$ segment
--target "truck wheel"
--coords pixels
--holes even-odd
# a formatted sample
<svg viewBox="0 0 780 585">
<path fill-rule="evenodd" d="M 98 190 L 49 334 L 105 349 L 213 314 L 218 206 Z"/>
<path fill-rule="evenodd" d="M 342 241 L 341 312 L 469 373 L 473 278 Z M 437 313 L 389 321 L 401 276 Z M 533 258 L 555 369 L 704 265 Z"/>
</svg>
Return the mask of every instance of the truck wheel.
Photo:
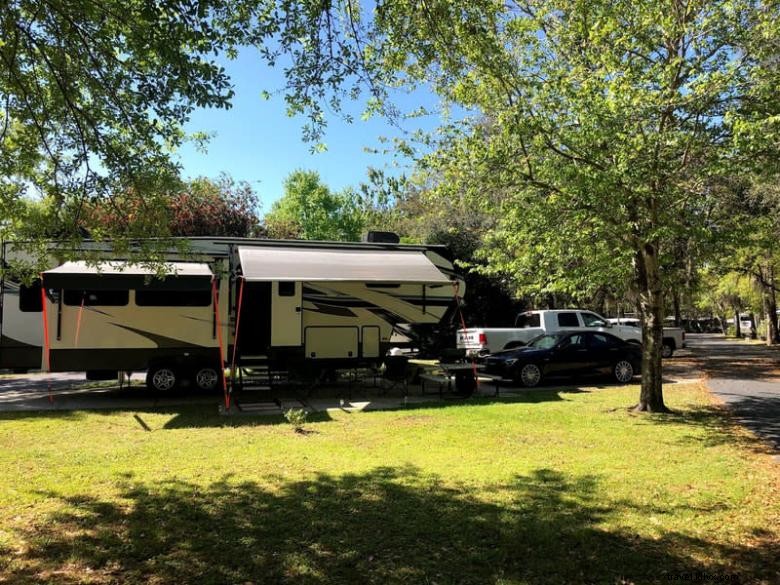
<svg viewBox="0 0 780 585">
<path fill-rule="evenodd" d="M 152 390 L 166 392 L 175 388 L 179 382 L 178 376 L 176 370 L 171 366 L 164 364 L 151 367 L 147 372 L 146 381 L 147 387 Z"/>
<path fill-rule="evenodd" d="M 629 361 L 625 360 L 621 360 L 614 365 L 613 372 L 614 376 L 617 381 L 621 383 L 627 383 L 631 381 L 634 376 L 634 369 L 632 365 Z"/>
<path fill-rule="evenodd" d="M 664 341 L 662 344 L 661 353 L 662 358 L 669 358 L 673 356 L 674 350 L 674 344 L 668 341 Z"/>
<path fill-rule="evenodd" d="M 518 373 L 516 380 L 519 384 L 525 387 L 534 387 L 541 381 L 542 375 L 540 368 L 535 364 L 524 364 Z"/>
<path fill-rule="evenodd" d="M 207 366 L 196 369 L 193 378 L 195 384 L 198 389 L 206 391 L 211 391 L 216 389 L 220 381 L 220 375 L 217 369 Z"/>
</svg>

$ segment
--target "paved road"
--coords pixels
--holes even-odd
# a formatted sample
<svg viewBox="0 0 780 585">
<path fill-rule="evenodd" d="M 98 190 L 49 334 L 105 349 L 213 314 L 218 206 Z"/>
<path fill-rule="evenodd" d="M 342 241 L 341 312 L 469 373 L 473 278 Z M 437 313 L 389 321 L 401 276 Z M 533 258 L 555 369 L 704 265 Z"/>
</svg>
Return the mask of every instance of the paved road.
<svg viewBox="0 0 780 585">
<path fill-rule="evenodd" d="M 33 373 L 20 375 L 0 375 L 0 411 L 20 411 L 143 408 L 196 403 L 219 403 L 219 397 L 202 393 L 192 388 L 179 390 L 162 396 L 147 389 L 143 384 L 144 377 L 142 373 L 133 375 L 131 387 L 118 388 L 110 382 L 102 383 L 86 383 L 84 373 Z"/>
<path fill-rule="evenodd" d="M 713 393 L 729 406 L 742 424 L 775 446 L 780 452 L 780 349 L 747 343 L 714 335 L 689 335 L 687 339 L 691 355 L 700 361 L 708 376 L 707 384 Z"/>
</svg>

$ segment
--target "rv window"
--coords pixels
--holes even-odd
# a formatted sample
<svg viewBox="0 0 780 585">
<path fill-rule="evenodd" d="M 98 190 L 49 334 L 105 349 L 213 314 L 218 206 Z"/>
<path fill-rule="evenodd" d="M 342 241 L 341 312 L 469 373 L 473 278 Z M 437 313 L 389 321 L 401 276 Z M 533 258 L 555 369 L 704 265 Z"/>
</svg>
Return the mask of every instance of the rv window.
<svg viewBox="0 0 780 585">
<path fill-rule="evenodd" d="M 136 290 L 135 299 L 136 306 L 168 306 L 191 307 L 203 307 L 210 306 L 212 301 L 210 290 L 188 291 L 154 290 Z"/>
<path fill-rule="evenodd" d="M 84 306 L 124 306 L 128 304 L 129 298 L 129 291 L 125 290 L 64 290 L 64 303 L 68 306 L 80 306 L 83 298 Z"/>
<path fill-rule="evenodd" d="M 36 280 L 32 286 L 28 287 L 22 284 L 20 285 L 19 298 L 19 308 L 21 312 L 42 312 L 41 284 L 40 280 Z"/>
<path fill-rule="evenodd" d="M 397 283 L 383 283 L 379 282 L 381 283 L 366 283 L 366 287 L 369 288 L 399 288 L 401 284 Z"/>
<path fill-rule="evenodd" d="M 280 281 L 278 284 L 278 295 L 282 297 L 291 297 L 295 296 L 295 289 L 296 289 L 294 281 Z"/>
</svg>

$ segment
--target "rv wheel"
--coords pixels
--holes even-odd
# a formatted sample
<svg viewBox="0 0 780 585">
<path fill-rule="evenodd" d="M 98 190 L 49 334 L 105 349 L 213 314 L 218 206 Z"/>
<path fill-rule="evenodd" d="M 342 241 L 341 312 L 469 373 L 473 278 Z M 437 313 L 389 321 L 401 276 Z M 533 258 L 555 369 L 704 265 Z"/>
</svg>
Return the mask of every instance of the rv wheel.
<svg viewBox="0 0 780 585">
<path fill-rule="evenodd" d="M 212 367 L 204 367 L 196 370 L 194 376 L 194 381 L 197 387 L 198 388 L 205 391 L 210 391 L 216 389 L 220 380 L 218 371 Z"/>
<path fill-rule="evenodd" d="M 167 365 L 155 366 L 150 368 L 147 374 L 146 381 L 147 386 L 152 390 L 159 391 L 169 391 L 176 387 L 179 381 L 175 370 L 171 367 Z"/>
</svg>

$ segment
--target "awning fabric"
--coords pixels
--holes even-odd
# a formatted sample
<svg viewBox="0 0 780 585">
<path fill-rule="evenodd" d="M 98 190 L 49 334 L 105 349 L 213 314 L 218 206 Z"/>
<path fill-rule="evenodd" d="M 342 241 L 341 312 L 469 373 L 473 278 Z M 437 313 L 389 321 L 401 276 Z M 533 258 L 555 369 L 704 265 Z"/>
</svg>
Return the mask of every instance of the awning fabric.
<svg viewBox="0 0 780 585">
<path fill-rule="evenodd" d="M 147 267 L 125 261 L 109 261 L 89 264 L 83 261 L 70 261 L 43 273 L 43 286 L 48 289 L 103 290 L 124 290 L 131 289 L 154 290 L 210 290 L 213 273 L 206 263 L 169 262 L 164 265 L 165 278 L 156 277 L 157 272 Z"/>
<path fill-rule="evenodd" d="M 421 251 L 409 251 L 330 249 L 286 247 L 250 247 L 240 246 L 238 250 L 241 267 L 245 279 L 249 282 L 281 280 L 286 281 L 327 282 L 377 282 L 400 283 L 449 283 L 449 279 Z"/>
</svg>

